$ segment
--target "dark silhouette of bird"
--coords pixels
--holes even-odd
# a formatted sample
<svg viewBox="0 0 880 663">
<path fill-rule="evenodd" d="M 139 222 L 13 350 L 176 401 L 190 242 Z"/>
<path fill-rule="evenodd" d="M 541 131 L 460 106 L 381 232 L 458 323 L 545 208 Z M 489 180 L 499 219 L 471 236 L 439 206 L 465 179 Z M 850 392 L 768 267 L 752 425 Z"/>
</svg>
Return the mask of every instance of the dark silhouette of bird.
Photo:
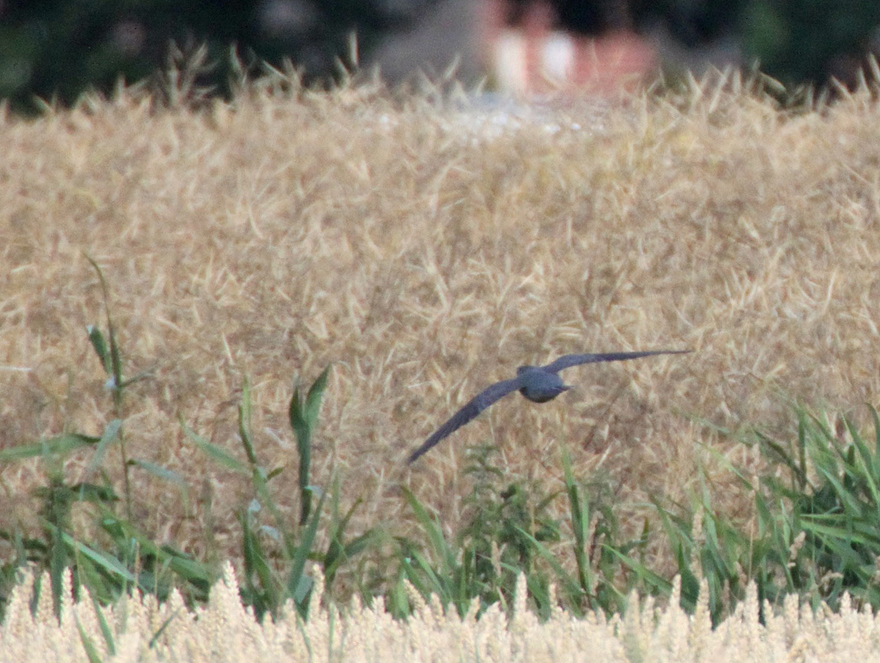
<svg viewBox="0 0 880 663">
<path fill-rule="evenodd" d="M 592 363 L 627 360 L 650 356 L 666 354 L 681 354 L 691 352 L 690 350 L 659 350 L 652 351 L 594 354 L 571 354 L 562 356 L 546 366 L 522 366 L 518 368 L 516 377 L 495 383 L 480 393 L 459 410 L 408 457 L 407 463 L 411 464 L 421 456 L 449 435 L 475 418 L 484 410 L 506 395 L 518 390 L 528 400 L 539 403 L 550 401 L 573 387 L 565 384 L 558 372 L 569 367 Z"/>
</svg>

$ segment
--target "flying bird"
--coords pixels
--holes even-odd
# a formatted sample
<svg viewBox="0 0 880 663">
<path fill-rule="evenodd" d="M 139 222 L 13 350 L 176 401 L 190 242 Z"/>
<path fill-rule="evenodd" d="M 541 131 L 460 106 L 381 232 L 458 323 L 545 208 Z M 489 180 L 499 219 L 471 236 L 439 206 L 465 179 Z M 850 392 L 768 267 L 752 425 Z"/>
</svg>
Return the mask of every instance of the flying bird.
<svg viewBox="0 0 880 663">
<path fill-rule="evenodd" d="M 522 366 L 518 368 L 516 377 L 498 382 L 487 388 L 471 400 L 457 412 L 408 457 L 407 464 L 412 463 L 449 435 L 475 418 L 484 410 L 506 395 L 518 390 L 528 400 L 539 403 L 550 401 L 573 387 L 565 384 L 558 374 L 561 370 L 578 365 L 601 362 L 628 360 L 649 356 L 668 354 L 681 354 L 691 352 L 690 350 L 658 350 L 652 351 L 594 354 L 571 354 L 562 356 L 546 366 Z"/>
</svg>

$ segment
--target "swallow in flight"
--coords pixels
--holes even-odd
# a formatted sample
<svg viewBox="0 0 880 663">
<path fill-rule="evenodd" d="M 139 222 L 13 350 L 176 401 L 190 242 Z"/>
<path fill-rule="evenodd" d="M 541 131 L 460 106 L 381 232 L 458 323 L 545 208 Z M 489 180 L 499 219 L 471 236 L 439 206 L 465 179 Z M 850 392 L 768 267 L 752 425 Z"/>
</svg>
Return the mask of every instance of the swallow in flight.
<svg viewBox="0 0 880 663">
<path fill-rule="evenodd" d="M 573 354 L 565 355 L 544 366 L 522 366 L 518 368 L 516 377 L 498 382 L 485 389 L 460 409 L 407 458 L 407 464 L 412 463 L 449 435 L 475 418 L 484 410 L 506 395 L 518 390 L 528 400 L 539 403 L 550 401 L 573 386 L 565 384 L 558 374 L 561 370 L 578 365 L 602 362 L 627 360 L 650 356 L 666 354 L 681 354 L 691 352 L 690 350 L 659 350 L 653 351 L 595 354 Z"/>
</svg>

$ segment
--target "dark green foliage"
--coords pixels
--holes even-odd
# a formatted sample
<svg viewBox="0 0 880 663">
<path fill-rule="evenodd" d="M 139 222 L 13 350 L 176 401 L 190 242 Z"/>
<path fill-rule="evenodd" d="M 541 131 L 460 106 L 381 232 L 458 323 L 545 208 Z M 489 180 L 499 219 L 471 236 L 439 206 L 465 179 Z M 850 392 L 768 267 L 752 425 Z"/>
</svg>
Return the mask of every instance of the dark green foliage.
<svg viewBox="0 0 880 663">
<path fill-rule="evenodd" d="M 880 4 L 872 0 L 846 0 L 839 2 L 820 0 L 732 0 L 728 2 L 713 0 L 633 0 L 629 4 L 635 24 L 650 28 L 659 23 L 663 24 L 673 38 L 695 51 L 728 39 L 739 45 L 747 68 L 756 63 L 762 72 L 783 83 L 790 90 L 805 83 L 824 87 L 832 76 L 850 85 L 856 84 L 857 69 L 866 65 L 865 56 L 871 51 L 874 35 L 880 23 Z"/>
<path fill-rule="evenodd" d="M 80 0 L 76 2 L 28 2 L 11 0 L 0 4 L 0 99 L 9 99 L 14 111 L 36 113 L 48 103 L 74 104 L 85 91 L 93 89 L 108 95 L 121 79 L 130 85 L 153 80 L 159 97 L 174 97 L 174 81 L 169 81 L 167 72 L 189 70 L 190 102 L 207 95 L 232 96 L 243 74 L 259 75 L 265 64 L 280 69 L 287 59 L 302 73 L 307 84 L 332 81 L 356 65 L 350 36 L 356 35 L 358 52 L 365 55 L 386 33 L 410 27 L 442 0 L 384 3 L 361 0 L 298 0 L 273 18 L 273 3 L 261 0 L 209 3 L 192 0 Z M 641 31 L 661 25 L 684 47 L 698 49 L 726 36 L 741 46 L 747 66 L 756 60 L 764 72 L 790 86 L 808 83 L 824 85 L 831 75 L 849 80 L 863 60 L 880 20 L 880 5 L 872 0 L 821 1 L 817 0 L 660 0 L 607 4 L 554 0 L 563 28 L 594 35 L 631 24 Z M 511 0 L 511 5 L 526 5 L 522 0 Z M 197 58 L 200 66 L 189 66 Z M 181 99 L 164 99 L 173 104 Z"/>
<path fill-rule="evenodd" d="M 295 385 L 294 392 L 289 408 L 289 419 L 296 436 L 298 452 L 300 457 L 299 472 L 298 478 L 301 497 L 301 505 L 300 526 L 306 523 L 311 510 L 312 488 L 309 484 L 311 461 L 311 441 L 312 433 L 317 424 L 323 393 L 325 389 L 330 367 L 328 366 L 316 380 L 310 389 L 307 396 L 303 399 L 299 386 Z"/>
<path fill-rule="evenodd" d="M 393 16 L 378 11 L 373 3 L 356 0 L 341 2 L 304 2 L 293 5 L 292 24 L 282 16 L 272 21 L 272 4 L 259 0 L 207 3 L 196 0 L 128 0 L 110 3 L 103 0 L 80 0 L 76 2 L 31 2 L 11 0 L 0 5 L 0 98 L 9 98 L 15 110 L 34 113 L 43 106 L 34 97 L 70 105 L 88 88 L 110 93 L 120 78 L 130 84 L 146 80 L 167 67 L 174 42 L 184 54 L 193 53 L 202 45 L 209 66 L 199 70 L 197 84 L 212 94 L 230 95 L 241 63 L 228 57 L 233 48 L 249 70 L 263 60 L 278 68 L 286 57 L 301 66 L 309 77 L 327 77 L 337 74 L 339 61 L 349 63 L 349 35 L 356 30 L 362 47 L 369 45 L 378 31 L 389 24 Z"/>
<path fill-rule="evenodd" d="M 775 537 L 788 544 L 790 553 L 785 561 L 785 571 L 768 591 L 778 592 L 780 586 L 809 595 L 814 603 L 823 600 L 836 608 L 844 591 L 877 609 L 880 605 L 880 591 L 875 583 L 878 575 L 877 559 L 880 554 L 880 423 L 876 410 L 870 408 L 875 430 L 872 440 L 866 441 L 848 418 L 841 419 L 839 429 L 834 430 L 822 419 L 802 411 L 798 412 L 798 435 L 794 442 L 786 445 L 760 435 L 759 442 L 763 451 L 788 474 L 788 481 L 770 475 L 764 479 L 766 494 L 759 505 L 762 513 L 769 513 L 776 504 L 789 502 L 790 507 L 777 515 L 770 529 Z"/>
<path fill-rule="evenodd" d="M 668 509 L 655 502 L 682 575 L 682 606 L 692 611 L 700 578 L 708 582 L 710 610 L 715 623 L 728 614 L 744 596 L 747 583 L 756 582 L 760 599 L 779 607 L 786 596 L 795 592 L 816 609 L 822 601 L 835 609 L 846 591 L 859 602 L 880 609 L 877 559 L 880 552 L 880 424 L 876 411 L 871 408 L 875 431 L 872 442 L 866 442 L 850 420 L 842 419 L 840 428 L 834 432 L 824 420 L 799 408 L 797 433 L 790 441 L 778 441 L 756 431 L 752 444 L 757 444 L 770 465 L 764 475 L 754 480 L 733 466 L 744 490 L 755 494 L 755 527 L 744 532 L 726 515 L 713 508 L 707 485 L 692 506 Z"/>
<path fill-rule="evenodd" d="M 468 516 L 465 524 L 452 543 L 447 541 L 439 524 L 409 490 L 404 489 L 404 494 L 428 539 L 430 553 L 426 555 L 415 542 L 399 539 L 401 568 L 398 583 L 405 578 L 424 596 L 438 594 L 444 607 L 452 603 L 461 616 L 466 613 L 473 599 L 479 599 L 481 610 L 498 600 L 508 604 L 514 595 L 517 574 L 525 572 L 533 598 L 542 612 L 549 610 L 548 596 L 551 578 L 546 565 L 539 564 L 540 554 L 534 543 L 559 541 L 560 536 L 558 523 L 549 516 L 548 506 L 553 497 L 544 495 L 539 487 L 516 482 L 499 486 L 505 474 L 488 460 L 494 448 L 480 447 L 470 452 L 470 463 L 464 471 L 475 479 L 472 491 L 465 501 Z M 408 607 L 395 604 L 395 609 L 406 615 Z"/>
<path fill-rule="evenodd" d="M 390 608 L 397 616 L 409 615 L 410 607 L 400 583 L 406 578 L 425 598 L 436 593 L 444 606 L 452 605 L 461 616 L 470 609 L 472 600 L 479 600 L 479 613 L 495 601 L 510 606 L 519 573 L 524 575 L 532 604 L 540 616 L 546 618 L 556 602 L 577 614 L 599 609 L 609 614 L 623 610 L 630 590 L 663 596 L 671 591 L 671 583 L 650 571 L 643 562 L 649 531 L 646 525 L 639 539 L 625 541 L 606 493 L 592 484 L 590 499 L 581 498 L 582 486 L 573 478 L 567 458 L 562 461 L 565 469 L 565 494 L 569 501 L 571 541 L 578 571 L 572 576 L 552 546 L 566 540 L 563 525 L 549 515 L 549 505 L 558 495 L 545 493 L 540 486 L 519 482 L 505 483 L 503 472 L 488 461 L 492 448 L 480 447 L 471 451 L 471 463 L 465 471 L 475 477 L 474 486 L 466 501 L 469 516 L 452 543 L 443 535 L 442 527 L 407 489 L 403 492 L 428 540 L 428 553 L 408 538 L 399 540 L 400 569 L 397 586 L 390 593 Z"/>
<path fill-rule="evenodd" d="M 284 468 L 266 469 L 259 464 L 252 442 L 250 387 L 245 383 L 239 408 L 239 433 L 248 463 L 242 463 L 222 448 L 200 437 L 183 424 L 186 436 L 210 457 L 225 467 L 250 478 L 253 494 L 252 500 L 238 511 L 238 518 L 242 532 L 242 556 L 244 563 L 244 577 L 241 581 L 241 592 L 244 603 L 252 607 L 259 619 L 268 613 L 276 618 L 287 600 L 292 600 L 302 615 L 307 612 L 314 581 L 306 571 L 306 562 L 310 560 L 321 564 L 325 578 L 325 591 L 332 592 L 332 583 L 340 566 L 365 550 L 375 534 L 369 530 L 352 539 L 347 540 L 346 529 L 359 501 L 342 516 L 339 510 L 339 482 L 334 480 L 330 503 L 329 542 L 325 551 L 317 549 L 317 535 L 327 494 L 310 483 L 311 442 L 329 372 L 329 365 L 311 386 L 304 402 L 297 387 L 291 400 L 290 421 L 297 438 L 300 461 L 299 479 L 301 503 L 299 526 L 289 522 L 276 503 L 270 485 L 271 481 L 282 474 Z M 320 494 L 317 505 L 312 509 L 312 493 Z"/>
<path fill-rule="evenodd" d="M 831 75 L 850 83 L 854 83 L 855 68 L 864 64 L 864 57 L 880 22 L 880 4 L 872 0 L 847 0 L 836 2 L 823 2 L 815 0 L 751 0 L 746 6 L 742 19 L 743 44 L 747 53 L 759 60 L 762 71 L 788 85 L 803 83 L 824 84 Z"/>
</svg>

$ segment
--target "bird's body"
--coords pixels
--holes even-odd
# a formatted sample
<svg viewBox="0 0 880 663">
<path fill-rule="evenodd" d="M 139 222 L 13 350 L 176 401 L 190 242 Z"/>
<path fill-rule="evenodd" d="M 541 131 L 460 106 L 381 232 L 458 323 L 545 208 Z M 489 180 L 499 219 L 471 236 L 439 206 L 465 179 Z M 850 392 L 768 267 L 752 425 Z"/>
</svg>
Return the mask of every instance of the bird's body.
<svg viewBox="0 0 880 663">
<path fill-rule="evenodd" d="M 519 391 L 524 397 L 533 402 L 542 403 L 553 399 L 571 387 L 565 384 L 561 377 L 556 373 L 548 371 L 540 367 L 522 366 L 517 369 L 517 379 L 520 383 Z"/>
<path fill-rule="evenodd" d="M 545 366 L 540 367 L 530 366 L 519 367 L 515 378 L 497 382 L 480 393 L 457 412 L 408 457 L 407 463 L 413 462 L 449 435 L 472 420 L 484 410 L 501 398 L 517 390 L 530 401 L 541 403 L 552 400 L 572 387 L 565 384 L 558 372 L 569 367 L 591 363 L 626 360 L 649 356 L 665 354 L 680 354 L 690 352 L 689 350 L 661 350 L 637 352 L 594 354 L 575 354 L 565 355 Z"/>
</svg>

